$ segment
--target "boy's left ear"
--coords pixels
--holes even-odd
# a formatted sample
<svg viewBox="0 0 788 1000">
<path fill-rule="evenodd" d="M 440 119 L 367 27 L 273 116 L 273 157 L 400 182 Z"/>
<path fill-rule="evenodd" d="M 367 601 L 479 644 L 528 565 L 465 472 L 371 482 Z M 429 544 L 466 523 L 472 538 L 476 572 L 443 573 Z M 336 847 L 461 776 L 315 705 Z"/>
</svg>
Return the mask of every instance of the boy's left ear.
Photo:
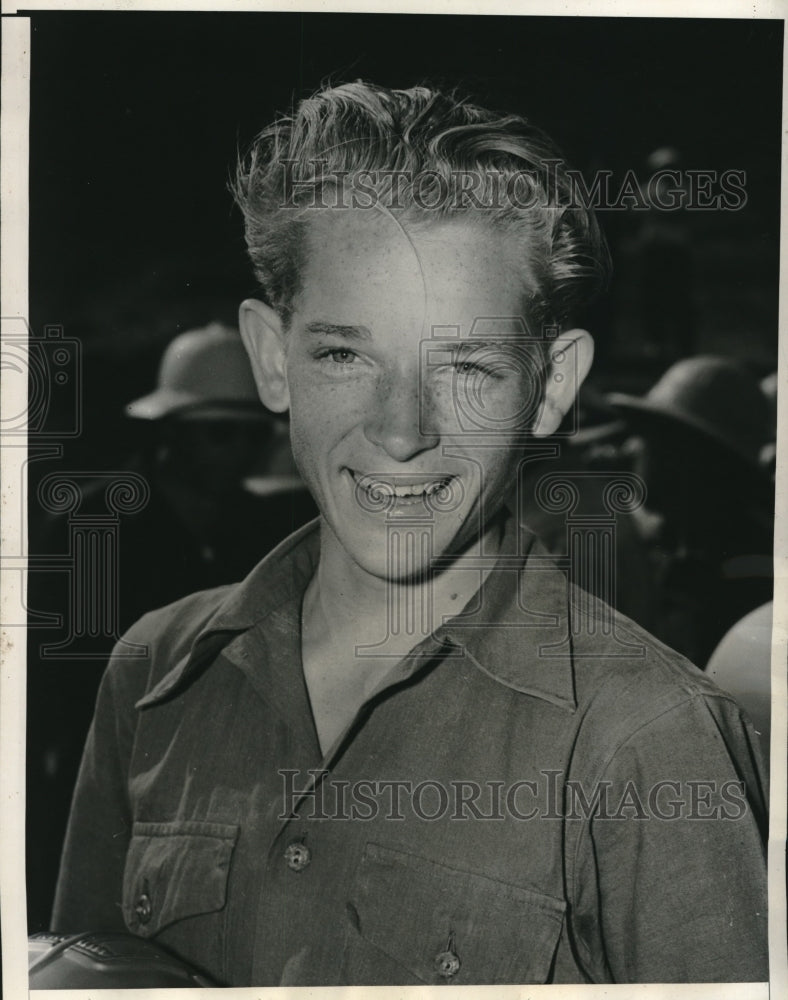
<svg viewBox="0 0 788 1000">
<path fill-rule="evenodd" d="M 555 433 L 572 405 L 582 384 L 590 369 L 594 354 L 594 342 L 587 330 L 573 329 L 561 333 L 551 345 L 546 373 L 544 400 L 533 430 L 534 436 L 547 436 Z"/>
</svg>

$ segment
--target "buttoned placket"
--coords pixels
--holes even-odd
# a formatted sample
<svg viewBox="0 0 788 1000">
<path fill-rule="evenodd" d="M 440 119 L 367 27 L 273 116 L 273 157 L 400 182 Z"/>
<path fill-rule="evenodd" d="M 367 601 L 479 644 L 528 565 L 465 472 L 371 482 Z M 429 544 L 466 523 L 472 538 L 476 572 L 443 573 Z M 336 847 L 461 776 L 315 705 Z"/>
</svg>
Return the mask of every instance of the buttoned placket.
<svg viewBox="0 0 788 1000">
<path fill-rule="evenodd" d="M 271 846 L 281 839 L 283 833 L 299 819 L 299 809 L 310 800 L 318 785 L 330 772 L 335 762 L 345 748 L 349 735 L 358 727 L 359 721 L 366 713 L 370 704 L 387 690 L 407 681 L 420 669 L 437 656 L 450 651 L 455 655 L 462 655 L 462 650 L 448 635 L 442 627 L 418 644 L 410 653 L 398 660 L 384 676 L 360 706 L 352 719 L 325 753 L 321 755 L 318 763 L 307 769 L 308 778 L 293 804 L 292 816 L 282 819 Z M 310 743 L 315 749 L 319 748 L 319 741 L 311 709 L 307 713 L 310 725 Z M 303 671 L 299 651 L 298 665 L 303 677 Z"/>
<path fill-rule="evenodd" d="M 260 695 L 289 725 L 298 727 L 297 740 L 300 761 L 309 764 L 305 769 L 299 769 L 299 785 L 288 816 L 282 815 L 280 803 L 272 803 L 268 816 L 274 827 L 268 837 L 265 872 L 259 894 L 253 963 L 255 968 L 264 955 L 257 955 L 257 947 L 266 949 L 267 939 L 264 929 L 270 921 L 270 909 L 283 883 L 292 881 L 287 895 L 291 898 L 320 883 L 320 867 L 332 861 L 320 854 L 319 825 L 307 813 L 319 788 L 352 745 L 353 737 L 364 725 L 369 706 L 388 690 L 406 682 L 438 656 L 464 654 L 442 626 L 421 642 L 408 654 L 393 664 L 359 708 L 352 719 L 325 754 L 321 753 L 303 674 L 296 611 L 293 606 L 280 610 L 288 647 L 278 651 L 294 665 L 290 677 L 291 685 L 285 693 L 255 684 Z M 224 652 L 239 664 L 250 679 L 253 673 L 250 647 L 254 638 L 246 636 Z"/>
</svg>

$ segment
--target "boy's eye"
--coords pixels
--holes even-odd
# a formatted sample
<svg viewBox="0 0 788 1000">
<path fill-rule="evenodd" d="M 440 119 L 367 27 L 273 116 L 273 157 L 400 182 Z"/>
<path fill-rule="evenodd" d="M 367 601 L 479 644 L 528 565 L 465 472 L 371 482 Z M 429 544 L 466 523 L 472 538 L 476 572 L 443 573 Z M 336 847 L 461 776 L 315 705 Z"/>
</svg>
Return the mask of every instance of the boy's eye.
<svg viewBox="0 0 788 1000">
<path fill-rule="evenodd" d="M 492 377 L 499 377 L 500 373 L 500 365 L 496 366 L 490 363 L 485 363 L 470 361 L 468 360 L 464 361 L 460 360 L 455 362 L 453 366 L 456 373 L 460 375 L 477 375 L 479 374 Z"/>
<path fill-rule="evenodd" d="M 355 353 L 351 350 L 342 348 L 334 348 L 325 350 L 319 357 L 327 358 L 340 365 L 347 365 L 352 364 L 356 357 Z"/>
<path fill-rule="evenodd" d="M 503 376 L 511 366 L 511 360 L 508 354 L 496 345 L 472 346 L 465 346 L 452 349 L 448 352 L 449 356 L 446 360 L 455 374 L 462 377 L 475 376 L 491 377 L 496 379 Z"/>
</svg>

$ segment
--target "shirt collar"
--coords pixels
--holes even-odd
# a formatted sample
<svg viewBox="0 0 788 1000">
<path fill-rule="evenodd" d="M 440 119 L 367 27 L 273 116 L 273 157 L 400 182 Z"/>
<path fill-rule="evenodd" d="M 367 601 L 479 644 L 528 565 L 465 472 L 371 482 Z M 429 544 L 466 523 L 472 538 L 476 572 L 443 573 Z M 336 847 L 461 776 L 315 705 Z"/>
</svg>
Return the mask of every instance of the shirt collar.
<svg viewBox="0 0 788 1000">
<path fill-rule="evenodd" d="M 464 613 L 449 621 L 440 629 L 452 643 L 461 647 L 479 669 L 507 687 L 548 701 L 573 712 L 576 706 L 567 578 L 530 529 L 519 527 L 513 515 L 508 521 L 500 552 L 494 568 L 482 585 L 471 613 Z"/>
<path fill-rule="evenodd" d="M 503 685 L 573 711 L 576 707 L 570 637 L 567 580 L 529 529 L 519 529 L 513 516 L 508 519 L 497 561 L 468 609 L 442 625 L 410 654 L 414 664 L 450 643 L 456 655 L 469 657 L 476 667 Z M 299 529 L 262 560 L 243 582 L 234 587 L 197 635 L 189 651 L 136 705 L 141 709 L 166 698 L 204 668 L 236 639 L 259 623 L 283 609 L 291 619 L 294 604 L 299 606 L 319 559 L 319 518 Z"/>
<path fill-rule="evenodd" d="M 237 637 L 253 628 L 257 623 L 269 618 L 282 608 L 291 608 L 296 601 L 299 607 L 304 591 L 316 568 L 319 556 L 319 519 L 314 519 L 283 541 L 260 562 L 241 583 L 231 588 L 226 597 L 201 628 L 190 648 L 146 695 L 136 703 L 136 708 L 145 708 L 170 696 L 217 656 Z"/>
</svg>

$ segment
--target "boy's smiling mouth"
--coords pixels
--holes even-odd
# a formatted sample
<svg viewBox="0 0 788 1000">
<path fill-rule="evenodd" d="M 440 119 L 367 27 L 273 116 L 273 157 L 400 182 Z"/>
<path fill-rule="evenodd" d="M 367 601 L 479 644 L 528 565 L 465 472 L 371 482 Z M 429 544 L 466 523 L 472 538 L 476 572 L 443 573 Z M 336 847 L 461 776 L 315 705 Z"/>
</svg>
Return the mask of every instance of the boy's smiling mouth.
<svg viewBox="0 0 788 1000">
<path fill-rule="evenodd" d="M 375 508 L 413 505 L 419 503 L 448 489 L 456 476 L 452 474 L 428 477 L 402 473 L 387 475 L 361 473 L 352 469 L 348 469 L 355 484 L 357 495 L 366 498 L 365 509 L 370 502 Z"/>
</svg>

